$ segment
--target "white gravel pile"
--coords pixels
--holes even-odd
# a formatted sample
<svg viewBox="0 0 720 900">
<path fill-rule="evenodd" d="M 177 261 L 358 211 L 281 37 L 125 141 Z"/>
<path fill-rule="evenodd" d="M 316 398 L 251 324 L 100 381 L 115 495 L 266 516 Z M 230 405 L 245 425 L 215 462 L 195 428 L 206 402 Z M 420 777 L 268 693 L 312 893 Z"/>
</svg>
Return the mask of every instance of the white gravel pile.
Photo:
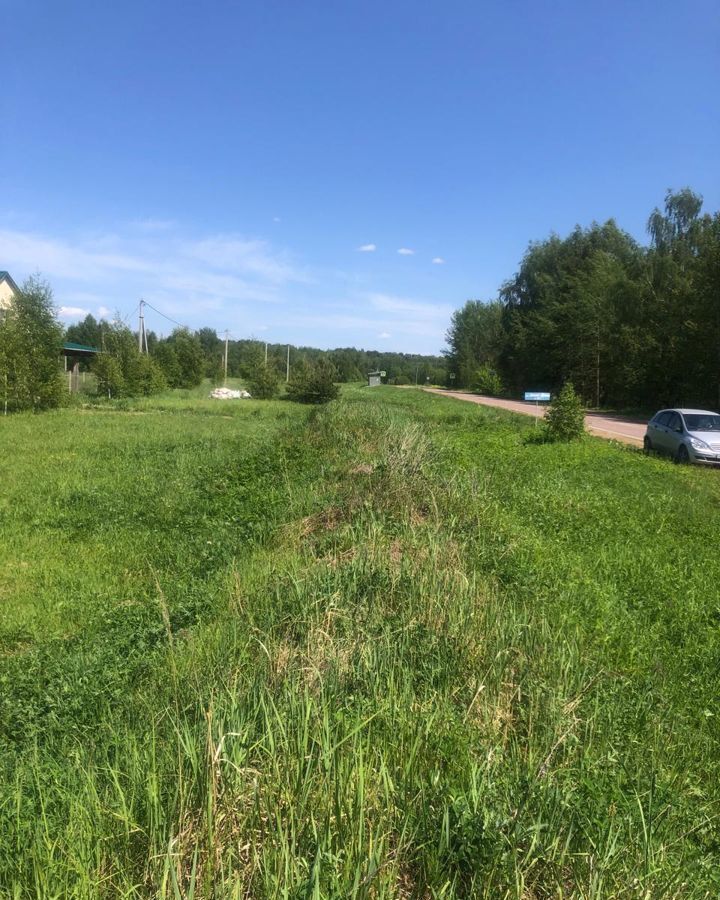
<svg viewBox="0 0 720 900">
<path fill-rule="evenodd" d="M 226 388 L 216 388 L 210 393 L 209 397 L 213 399 L 227 400 L 228 399 L 251 399 L 250 393 L 244 390 L 233 390 Z"/>
</svg>

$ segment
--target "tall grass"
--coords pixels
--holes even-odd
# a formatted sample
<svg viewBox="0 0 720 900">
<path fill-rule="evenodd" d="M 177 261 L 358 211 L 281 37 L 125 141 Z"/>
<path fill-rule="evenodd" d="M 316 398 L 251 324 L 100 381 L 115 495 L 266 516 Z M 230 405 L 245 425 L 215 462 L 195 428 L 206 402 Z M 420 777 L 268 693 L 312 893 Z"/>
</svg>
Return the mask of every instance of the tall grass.
<svg viewBox="0 0 720 900">
<path fill-rule="evenodd" d="M 12 611 L 0 664 L 4 737 L 0 807 L 0 885 L 8 896 L 75 897 L 700 897 L 718 894 L 717 619 L 717 473 L 681 469 L 593 439 L 571 448 L 528 443 L 523 419 L 409 391 L 346 389 L 342 401 L 310 414 L 283 403 L 197 410 L 176 400 L 144 401 L 143 412 L 74 412 L 11 420 L 1 439 L 25 447 L 12 464 L 16 486 L 33 478 L 24 461 L 35 452 L 41 495 L 17 490 L 4 508 L 5 597 Z M 56 517 L 82 479 L 84 528 L 73 535 L 84 565 L 74 564 Z M 74 436 L 74 464 L 49 449 L 48 434 Z M 44 568 L 25 595 L 15 565 L 25 558 Z M 132 599 L 121 594 L 120 566 L 132 585 Z M 197 559 L 209 540 L 223 548 Z M 156 512 L 143 519 L 149 496 Z"/>
</svg>

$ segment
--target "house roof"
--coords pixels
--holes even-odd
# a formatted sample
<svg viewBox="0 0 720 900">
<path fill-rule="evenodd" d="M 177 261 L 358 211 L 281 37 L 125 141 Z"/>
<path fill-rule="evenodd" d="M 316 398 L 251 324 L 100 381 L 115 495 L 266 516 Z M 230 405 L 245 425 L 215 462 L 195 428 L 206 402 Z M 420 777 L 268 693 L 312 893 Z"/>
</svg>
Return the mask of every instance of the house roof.
<svg viewBox="0 0 720 900">
<path fill-rule="evenodd" d="M 63 344 L 63 355 L 69 356 L 73 355 L 92 354 L 98 354 L 100 351 L 96 348 L 90 346 L 72 342 L 67 342 Z"/>
<path fill-rule="evenodd" d="M 10 275 L 8 271 L 0 270 L 0 283 L 6 280 L 15 293 L 19 293 L 19 288 Z"/>
</svg>

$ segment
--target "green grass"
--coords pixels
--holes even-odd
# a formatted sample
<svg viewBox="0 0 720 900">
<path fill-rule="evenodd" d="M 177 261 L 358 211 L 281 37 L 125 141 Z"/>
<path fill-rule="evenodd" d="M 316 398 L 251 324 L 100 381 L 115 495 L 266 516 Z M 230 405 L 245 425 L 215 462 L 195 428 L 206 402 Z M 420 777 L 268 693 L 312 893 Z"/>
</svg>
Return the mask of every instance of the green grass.
<svg viewBox="0 0 720 900">
<path fill-rule="evenodd" d="M 719 894 L 720 795 L 716 698 L 720 687 L 719 527 L 720 483 L 716 472 L 679 467 L 594 438 L 569 447 L 528 442 L 534 426 L 523 417 L 408 390 L 344 388 L 342 400 L 318 411 L 283 402 L 216 403 L 192 393 L 0 421 L 2 479 L 0 563 L 0 897 L 705 897 Z"/>
</svg>

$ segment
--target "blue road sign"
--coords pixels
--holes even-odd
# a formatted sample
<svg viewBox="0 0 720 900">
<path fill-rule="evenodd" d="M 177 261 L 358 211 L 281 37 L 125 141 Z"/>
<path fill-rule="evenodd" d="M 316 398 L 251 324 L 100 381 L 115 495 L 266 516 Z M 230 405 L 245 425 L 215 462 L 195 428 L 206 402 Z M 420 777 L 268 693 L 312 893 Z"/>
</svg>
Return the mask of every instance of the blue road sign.
<svg viewBox="0 0 720 900">
<path fill-rule="evenodd" d="M 551 397 L 550 392 L 530 392 L 526 391 L 524 394 L 524 400 L 527 401 L 542 402 L 546 402 L 550 401 Z"/>
</svg>

